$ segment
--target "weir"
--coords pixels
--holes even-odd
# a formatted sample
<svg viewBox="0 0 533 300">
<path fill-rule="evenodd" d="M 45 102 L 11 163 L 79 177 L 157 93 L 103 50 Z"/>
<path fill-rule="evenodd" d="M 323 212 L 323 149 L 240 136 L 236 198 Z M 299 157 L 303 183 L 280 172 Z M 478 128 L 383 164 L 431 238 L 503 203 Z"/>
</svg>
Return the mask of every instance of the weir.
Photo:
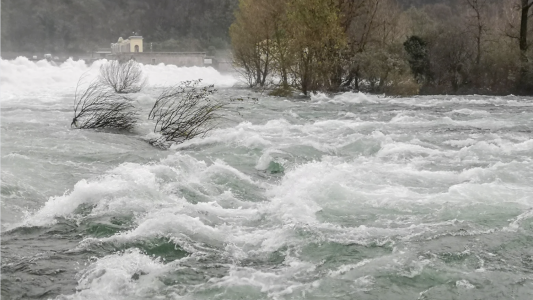
<svg viewBox="0 0 533 300">
<path fill-rule="evenodd" d="M 107 57 L 111 59 L 126 60 L 132 59 L 144 64 L 150 64 L 154 65 L 162 63 L 165 64 L 175 65 L 179 67 L 185 67 L 200 66 L 198 67 L 209 66 L 212 64 L 212 58 L 207 58 L 206 53 L 204 52 L 144 52 L 143 36 L 131 36 L 125 40 L 120 37 L 117 42 L 111 44 L 111 53 Z"/>
</svg>

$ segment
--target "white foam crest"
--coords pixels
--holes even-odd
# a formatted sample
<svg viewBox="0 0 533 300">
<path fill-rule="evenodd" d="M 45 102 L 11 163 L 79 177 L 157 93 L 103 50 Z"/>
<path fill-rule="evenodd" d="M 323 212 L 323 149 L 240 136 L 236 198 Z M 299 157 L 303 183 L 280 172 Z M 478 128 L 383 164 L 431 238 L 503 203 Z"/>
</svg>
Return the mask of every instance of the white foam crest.
<svg viewBox="0 0 533 300">
<path fill-rule="evenodd" d="M 218 129 L 211 131 L 207 137 L 194 139 L 172 146 L 172 150 L 188 149 L 194 147 L 216 144 L 223 144 L 254 149 L 277 149 L 271 151 L 285 151 L 285 147 L 300 146 L 308 146 L 324 153 L 331 154 L 335 154 L 339 149 L 364 137 L 363 135 L 357 132 L 360 128 L 368 125 L 367 123 L 351 120 L 329 120 L 303 124 L 292 124 L 284 119 L 269 120 L 264 124 L 253 124 L 249 122 L 243 122 L 233 127 Z M 382 137 L 377 137 L 385 139 L 384 134 Z"/>
<path fill-rule="evenodd" d="M 99 259 L 92 263 L 89 267 L 78 274 L 78 283 L 75 294 L 60 297 L 59 299 L 117 299 L 145 299 L 150 298 L 154 295 L 154 291 L 163 286 L 162 282 L 156 276 L 165 270 L 166 266 L 157 259 L 149 257 L 136 249 L 128 250 L 123 253 L 112 254 Z"/>
<path fill-rule="evenodd" d="M 284 296 L 298 294 L 304 295 L 305 292 L 318 287 L 318 282 L 314 281 L 309 283 L 303 283 L 298 279 L 306 276 L 310 276 L 315 270 L 316 266 L 311 263 L 301 261 L 295 258 L 287 257 L 282 268 L 271 270 L 258 270 L 253 268 L 245 267 L 232 266 L 227 275 L 219 279 L 212 279 L 211 282 L 214 287 L 229 289 L 242 286 L 253 287 L 257 288 L 259 292 L 267 294 L 269 298 L 276 299 L 284 299 Z"/>
<path fill-rule="evenodd" d="M 484 183 L 474 183 L 467 182 L 455 185 L 450 187 L 447 195 L 442 195 L 435 198 L 438 200 L 442 197 L 463 206 L 475 203 L 488 204 L 517 203 L 529 207 L 533 206 L 533 188 L 528 188 L 520 187 L 510 184 L 506 184 L 498 182 Z"/>
<path fill-rule="evenodd" d="M 315 214 L 322 208 L 315 200 L 317 188 L 321 188 L 319 184 L 327 180 L 324 175 L 324 171 L 329 169 L 320 162 L 312 162 L 286 173 L 282 180 L 281 184 L 268 191 L 267 195 L 271 200 L 269 204 L 266 208 L 269 212 L 269 214 L 277 216 L 283 224 L 313 224 L 317 222 Z"/>
<path fill-rule="evenodd" d="M 375 276 L 386 270 L 389 271 L 392 269 L 398 271 L 405 267 L 405 264 L 412 264 L 406 253 L 399 251 L 395 251 L 391 254 L 382 256 L 377 258 L 369 259 L 365 259 L 355 264 L 346 264 L 328 272 L 326 280 L 331 279 L 341 279 L 345 281 L 355 281 L 360 284 L 362 288 L 371 288 L 375 281 Z"/>
<path fill-rule="evenodd" d="M 58 93 L 74 93 L 78 80 L 82 75 L 95 76 L 99 67 L 97 63 L 92 66 L 87 66 L 84 61 L 74 61 L 70 59 L 59 65 L 42 60 L 37 62 L 33 62 L 24 57 L 19 57 L 14 60 L 0 60 L 0 67 L 2 70 L 0 77 L 0 86 L 3 95 L 9 97 L 2 97 L 3 101 L 12 99 L 16 96 L 39 96 L 38 99 L 42 101 L 51 101 L 56 98 Z"/>
<path fill-rule="evenodd" d="M 24 57 L 19 57 L 14 60 L 0 60 L 0 86 L 2 93 L 2 101 L 8 101 L 21 96 L 37 96 L 40 101 L 57 101 L 58 94 L 74 94 L 79 79 L 84 75 L 88 81 L 98 77 L 100 66 L 108 60 L 99 60 L 88 66 L 83 60 L 75 61 L 70 59 L 58 65 L 55 63 L 44 60 L 33 62 Z M 172 65 L 144 65 L 140 64 L 150 85 L 161 86 L 173 85 L 186 80 L 202 79 L 202 85 L 213 84 L 217 87 L 230 87 L 238 81 L 231 75 L 223 75 L 211 67 L 179 67 Z"/>
<path fill-rule="evenodd" d="M 486 183 L 502 181 L 503 180 L 508 183 L 524 183 L 533 173 L 532 164 L 527 162 L 512 161 L 508 163 L 498 162 L 488 167 L 475 167 L 462 170 L 459 174 L 459 179 L 461 182 L 468 181 L 472 183 Z"/>
<path fill-rule="evenodd" d="M 22 223 L 27 226 L 44 226 L 56 223 L 55 217 L 70 217 L 78 207 L 83 204 L 94 205 L 93 213 L 98 214 L 102 214 L 113 211 L 118 212 L 124 212 L 125 206 L 131 211 L 145 210 L 152 205 L 150 201 L 159 197 L 159 186 L 155 170 L 149 167 L 131 163 L 125 163 L 107 173 L 107 174 L 91 180 L 84 179 L 76 183 L 72 191 L 61 196 L 51 197 L 42 208 Z"/>
<path fill-rule="evenodd" d="M 311 100 L 315 102 L 323 102 L 338 103 L 353 104 L 370 103 L 374 103 L 379 102 L 379 96 L 367 94 L 360 92 L 348 92 L 344 93 L 338 94 L 332 97 L 327 95 L 323 93 L 311 94 Z"/>
<path fill-rule="evenodd" d="M 328 272 L 328 276 L 331 277 L 338 277 L 343 275 L 350 271 L 360 268 L 365 265 L 371 262 L 373 260 L 369 259 L 363 259 L 363 260 L 355 264 L 349 264 L 343 265 L 339 267 L 335 270 L 331 270 Z"/>
<path fill-rule="evenodd" d="M 208 136 L 201 138 L 189 140 L 183 143 L 171 146 L 171 149 L 175 150 L 186 149 L 190 147 L 199 146 L 212 145 L 210 144 L 223 143 L 234 144 L 239 146 L 243 146 L 249 148 L 262 148 L 271 145 L 271 142 L 265 139 L 255 128 L 256 127 L 249 122 L 242 122 L 235 127 L 222 129 L 214 129 Z"/>
<path fill-rule="evenodd" d="M 271 253 L 291 242 L 293 235 L 293 227 L 266 228 L 262 229 L 256 227 L 262 216 L 261 212 L 254 208 L 245 209 L 241 208 L 231 209 L 222 207 L 215 202 L 191 204 L 185 203 L 155 209 L 136 219 L 137 227 L 128 231 L 118 233 L 110 237 L 100 238 L 87 238 L 79 245 L 78 249 L 85 249 L 91 245 L 103 243 L 111 243 L 118 246 L 141 240 L 163 237 L 190 253 L 223 252 L 225 256 L 238 260 L 253 258 Z"/>
<path fill-rule="evenodd" d="M 514 232 L 518 231 L 523 221 L 526 220 L 533 218 L 533 207 L 530 207 L 526 212 L 522 213 L 512 220 L 509 224 L 509 225 L 503 228 L 504 231 L 514 231 Z"/>
<path fill-rule="evenodd" d="M 498 139 L 483 141 L 478 141 L 471 145 L 461 148 L 458 153 L 460 157 L 467 157 L 473 155 L 485 155 L 489 154 L 500 155 L 514 155 L 522 153 L 525 154 L 530 153 L 533 149 L 533 140 L 528 140 L 521 142 L 515 142 L 504 139 L 498 138 Z"/>
<path fill-rule="evenodd" d="M 423 146 L 414 144 L 399 142 L 390 142 L 392 143 L 382 144 L 381 148 L 376 155 L 379 157 L 389 157 L 397 159 L 401 158 L 405 155 L 432 156 L 444 156 L 445 154 L 440 150 L 428 148 Z"/>
<path fill-rule="evenodd" d="M 8 154 L 3 156 L 2 158 L 5 159 L 17 159 L 30 160 L 31 158 L 25 155 L 17 153 L 10 153 Z"/>
<path fill-rule="evenodd" d="M 241 181 L 254 185 L 255 183 L 250 177 L 238 171 L 219 160 L 208 166 L 204 162 L 193 159 L 189 156 L 176 154 L 163 159 L 160 164 L 142 165 L 131 163 L 125 163 L 110 171 L 106 174 L 90 180 L 81 180 L 76 184 L 71 192 L 64 195 L 50 198 L 41 209 L 25 220 L 23 224 L 29 226 L 43 226 L 55 223 L 57 217 L 70 217 L 80 205 L 85 204 L 93 206 L 91 215 L 103 215 L 114 212 L 123 213 L 127 211 L 139 211 L 143 212 L 154 210 L 154 201 L 161 207 L 168 205 L 175 205 L 186 201 L 172 195 L 172 191 L 175 187 L 175 182 L 179 182 L 183 186 L 202 191 L 214 195 L 218 194 L 216 187 L 212 181 L 217 177 L 230 175 L 236 177 Z"/>
<path fill-rule="evenodd" d="M 462 279 L 455 282 L 456 287 L 459 288 L 467 289 L 472 289 L 477 288 L 467 280 L 466 279 Z"/>
<path fill-rule="evenodd" d="M 415 216 L 406 221 L 399 220 L 397 221 L 386 220 L 385 222 L 375 222 L 375 226 L 370 226 L 362 225 L 354 227 L 343 226 L 327 223 L 322 223 L 314 226 L 322 232 L 318 236 L 317 242 L 332 242 L 347 245 L 353 244 L 364 245 L 370 245 L 370 244 L 382 246 L 388 244 L 394 245 L 396 240 L 409 241 L 416 240 L 429 234 L 434 235 L 444 228 L 449 228 L 456 225 L 456 220 L 451 220 L 439 222 L 421 222 L 419 218 Z M 383 207 L 397 207 L 404 204 L 406 199 L 402 199 L 396 203 L 392 203 L 381 205 Z M 354 214 L 359 213 L 367 208 L 361 207 L 357 209 L 351 209 Z M 411 209 L 405 209 L 405 213 L 410 213 Z M 421 201 L 415 201 L 416 206 L 424 203 L 416 203 Z"/>
<path fill-rule="evenodd" d="M 443 107 L 459 105 L 477 105 L 481 106 L 489 104 L 512 106 L 533 106 L 533 101 L 527 98 L 521 99 L 517 99 L 513 96 L 499 97 L 491 97 L 475 95 L 468 95 L 470 96 L 458 97 L 440 96 L 433 98 L 435 96 L 421 96 L 401 98 L 402 97 L 394 98 L 386 98 L 389 103 L 423 107 L 431 107 L 438 106 Z M 462 113 L 466 113 L 468 111 L 462 111 Z"/>
<path fill-rule="evenodd" d="M 356 164 L 348 163 L 326 156 L 322 161 L 307 163 L 287 172 L 279 185 L 267 191 L 267 195 L 271 201 L 264 208 L 269 214 L 277 217 L 284 224 L 292 224 L 300 226 L 320 226 L 315 214 L 324 208 L 338 208 L 339 210 L 354 209 L 362 203 L 374 200 L 368 193 L 378 189 L 392 189 L 391 185 L 381 186 L 379 183 L 381 179 L 372 180 L 372 176 L 380 176 L 371 172 L 364 172 L 369 168 Z M 400 191 L 396 189 L 391 195 L 399 196 Z"/>
<path fill-rule="evenodd" d="M 159 64 L 157 65 L 143 65 L 142 67 L 148 79 L 148 83 L 151 85 L 162 86 L 168 86 L 177 84 L 183 81 L 191 80 L 202 79 L 202 85 L 215 85 L 215 87 L 230 87 L 238 83 L 238 79 L 230 75 L 226 75 L 222 74 L 212 67 L 178 67 L 174 65 L 169 65 Z"/>
<path fill-rule="evenodd" d="M 475 117 L 479 117 L 483 118 L 487 117 L 491 115 L 490 112 L 482 110 L 474 110 L 466 108 L 464 108 L 460 109 L 454 110 L 446 114 L 456 114 L 467 115 Z"/>
<path fill-rule="evenodd" d="M 255 167 L 256 170 L 261 170 L 263 171 L 267 169 L 272 161 L 274 161 L 272 154 L 285 154 L 285 152 L 278 149 L 273 148 L 269 148 L 265 151 L 264 151 L 260 158 L 259 158 Z"/>
<path fill-rule="evenodd" d="M 294 235 L 294 226 L 281 226 L 273 224 L 268 224 L 272 227 L 265 226 L 262 228 L 252 228 L 242 226 L 233 228 L 231 238 L 228 239 L 228 243 L 225 249 L 233 258 L 240 260 L 251 258 L 255 258 L 270 254 L 275 251 L 287 245 L 294 245 L 298 243 Z"/>
<path fill-rule="evenodd" d="M 461 148 L 475 144 L 477 141 L 477 140 L 470 138 L 466 138 L 468 139 L 460 140 L 449 140 L 443 141 L 443 144 L 446 144 L 452 146 L 452 147 Z"/>
<path fill-rule="evenodd" d="M 488 118 L 479 118 L 471 120 L 463 121 L 458 120 L 454 120 L 448 117 L 442 118 L 443 124 L 448 124 L 456 126 L 468 126 L 483 129 L 489 129 L 493 130 L 512 127 L 516 124 L 512 121 L 495 120 Z"/>
<path fill-rule="evenodd" d="M 421 222 L 420 217 L 413 213 L 422 209 L 437 215 L 442 208 L 452 204 L 459 208 L 463 208 L 477 204 L 490 205 L 501 205 L 507 201 L 531 207 L 533 190 L 523 188 L 520 181 L 515 185 L 501 182 L 500 177 L 507 177 L 517 172 L 527 172 L 527 166 L 518 163 L 506 164 L 501 163 L 487 168 L 478 167 L 460 171 L 433 170 L 421 169 L 414 163 L 385 163 L 378 158 L 369 161 L 365 156 L 351 161 L 325 156 L 322 161 L 303 164 L 287 170 L 280 184 L 266 191 L 271 202 L 264 203 L 261 209 L 273 220 L 285 225 L 309 230 L 328 241 L 336 241 L 342 243 L 361 243 L 374 242 L 394 236 L 416 236 L 438 228 L 455 227 L 453 222 Z M 376 221 L 367 226 L 343 227 L 336 223 L 337 218 L 318 219 L 317 212 L 326 211 L 328 215 L 352 217 L 367 212 L 372 212 L 377 208 L 382 208 L 388 211 L 400 211 L 407 216 L 413 216 L 405 221 L 393 221 L 393 228 L 386 228 L 392 224 Z"/>
<path fill-rule="evenodd" d="M 222 230 L 205 224 L 199 217 L 192 217 L 187 214 L 181 213 L 172 209 L 154 210 L 136 221 L 140 224 L 136 228 L 126 232 L 119 233 L 111 237 L 94 240 L 88 240 L 84 243 L 103 242 L 110 242 L 116 244 L 122 244 L 135 241 L 157 237 L 163 237 L 167 238 L 185 250 L 190 253 L 196 252 L 195 245 L 199 243 L 203 243 L 215 248 L 222 249 L 225 235 Z"/>
<path fill-rule="evenodd" d="M 470 120 L 455 120 L 448 116 L 440 117 L 441 118 L 428 117 L 428 119 L 406 115 L 401 113 L 391 119 L 390 124 L 399 125 L 414 126 L 418 126 L 433 127 L 437 125 L 441 125 L 463 127 L 471 127 L 483 129 L 491 129 L 493 130 L 511 127 L 515 125 L 514 121 L 509 121 L 495 120 L 488 117 L 482 117 Z"/>
<path fill-rule="evenodd" d="M 215 249 L 223 249 L 224 244 L 238 245 L 235 251 L 236 256 L 242 247 L 252 248 L 273 237 L 270 231 L 260 234 L 255 234 L 255 226 L 246 224 L 258 221 L 261 216 L 254 203 L 234 196 L 225 181 L 229 178 L 233 178 L 241 184 L 245 183 L 253 187 L 258 184 L 248 176 L 219 160 L 209 164 L 176 152 L 156 164 L 146 166 L 131 164 L 124 164 L 109 173 L 120 174 L 125 190 L 129 186 L 137 187 L 130 196 L 118 198 L 114 196 L 123 190 L 103 191 L 111 194 L 106 201 L 100 194 L 93 202 L 84 200 L 72 201 L 69 208 L 59 212 L 57 207 L 68 200 L 77 199 L 75 193 L 84 194 L 79 188 L 58 205 L 47 204 L 38 214 L 48 216 L 47 212 L 54 211 L 53 216 L 68 215 L 81 203 L 93 203 L 97 205 L 92 209 L 91 215 L 103 215 L 113 212 L 122 214 L 132 210 L 140 212 L 135 219 L 136 227 L 129 231 L 119 233 L 107 238 L 96 239 L 88 238 L 79 247 L 84 248 L 95 243 L 106 242 L 120 244 L 157 237 L 166 237 L 193 254 L 196 250 L 198 243 L 203 243 Z M 196 203 L 188 202 L 181 194 L 181 190 L 195 193 Z M 138 186 L 148 186 L 146 193 L 154 193 L 154 195 L 140 198 Z M 96 183 L 105 182 L 116 186 L 118 182 L 112 182 L 113 177 L 105 177 Z M 248 236 L 247 240 L 241 239 L 244 235 Z M 48 221 L 52 222 L 53 218 L 49 216 Z"/>
<path fill-rule="evenodd" d="M 264 210 L 279 219 L 282 224 L 292 224 L 300 226 L 321 226 L 316 218 L 316 213 L 325 208 L 341 213 L 356 212 L 360 210 L 362 205 L 375 206 L 396 206 L 400 203 L 412 203 L 425 197 L 401 185 L 406 173 L 394 174 L 391 169 L 405 168 L 402 166 L 391 164 L 380 172 L 376 172 L 376 164 L 360 159 L 350 162 L 346 162 L 330 157 L 325 157 L 322 161 L 306 163 L 286 172 L 280 184 L 268 190 L 267 195 L 271 201 L 265 205 Z M 441 174 L 434 174 L 435 178 L 442 178 Z M 415 174 L 423 179 L 425 174 Z M 398 184 L 394 184 L 393 180 L 397 180 Z M 384 178 L 389 179 L 384 183 Z"/>
<path fill-rule="evenodd" d="M 406 277 L 412 278 L 422 273 L 425 267 L 431 263 L 431 261 L 426 259 L 419 260 L 412 257 L 411 253 L 396 249 L 390 254 L 371 259 L 365 259 L 355 264 L 346 264 L 328 272 L 328 277 L 323 281 L 329 281 L 332 279 L 340 279 L 344 281 L 354 281 L 361 284 L 361 288 L 365 288 L 370 289 L 374 283 L 375 278 L 383 273 L 393 273 Z"/>
<path fill-rule="evenodd" d="M 209 164 L 204 161 L 198 160 L 188 155 L 177 152 L 161 160 L 161 164 L 171 168 L 173 176 L 171 182 L 160 189 L 167 193 L 172 194 L 177 185 L 199 191 L 199 192 L 208 196 L 212 199 L 217 199 L 222 201 L 226 201 L 227 196 L 232 197 L 231 189 L 227 187 L 225 182 L 219 183 L 220 178 L 226 180 L 231 177 L 235 178 L 241 183 L 245 183 L 251 186 L 261 187 L 262 184 L 254 180 L 246 174 L 229 165 L 221 159 L 217 159 Z"/>
<path fill-rule="evenodd" d="M 394 117 L 390 120 L 390 123 L 395 124 L 400 124 L 419 123 L 427 123 L 430 121 L 429 120 L 418 117 L 406 115 L 402 113 L 400 113 Z"/>
</svg>

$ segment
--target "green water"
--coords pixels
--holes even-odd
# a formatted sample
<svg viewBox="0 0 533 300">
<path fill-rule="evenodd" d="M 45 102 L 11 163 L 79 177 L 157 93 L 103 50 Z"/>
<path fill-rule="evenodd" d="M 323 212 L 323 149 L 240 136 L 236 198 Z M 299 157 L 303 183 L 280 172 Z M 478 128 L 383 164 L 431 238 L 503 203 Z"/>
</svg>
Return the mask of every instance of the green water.
<svg viewBox="0 0 533 300">
<path fill-rule="evenodd" d="M 133 134 L 70 129 L 71 110 L 63 109 L 70 101 L 69 95 L 40 99 L 31 97 L 2 102 L 2 298 L 14 299 L 533 299 L 533 99 L 510 96 L 501 98 L 483 96 L 392 98 L 350 93 L 327 97 L 319 94 L 307 99 L 279 99 L 241 89 L 221 89 L 216 97 L 252 96 L 259 100 L 239 103 L 227 110 L 221 126 L 207 136 L 161 151 L 145 142 L 152 125 L 143 120 Z M 149 110 L 151 96 L 149 90 L 136 99 L 143 110 Z"/>
</svg>

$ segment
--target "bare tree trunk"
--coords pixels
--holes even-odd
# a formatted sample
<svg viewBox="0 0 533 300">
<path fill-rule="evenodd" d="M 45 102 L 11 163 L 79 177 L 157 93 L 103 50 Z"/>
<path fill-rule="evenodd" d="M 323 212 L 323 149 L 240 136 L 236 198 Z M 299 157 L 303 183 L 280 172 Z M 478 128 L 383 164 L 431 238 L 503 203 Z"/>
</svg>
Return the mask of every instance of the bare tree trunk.
<svg viewBox="0 0 533 300">
<path fill-rule="evenodd" d="M 476 66 L 479 67 L 481 59 L 481 42 L 484 29 L 484 26 L 482 18 L 482 9 L 486 4 L 485 0 L 466 0 L 467 5 L 474 11 L 475 15 L 475 20 L 476 24 L 475 25 L 476 31 L 475 35 L 476 41 Z"/>
<path fill-rule="evenodd" d="M 533 1 L 529 2 L 531 0 L 521 0 L 521 18 L 519 39 L 520 57 L 521 68 L 520 69 L 520 82 L 519 84 L 521 89 L 525 88 L 529 83 L 527 82 L 528 72 L 528 59 L 527 55 L 528 45 L 527 38 L 528 22 L 528 18 L 529 8 L 533 5 Z"/>
<path fill-rule="evenodd" d="M 281 78 L 281 85 L 285 88 L 289 86 L 288 81 L 287 60 L 285 56 L 285 52 L 286 50 L 283 44 L 282 43 L 282 38 L 280 34 L 281 29 L 279 27 L 277 23 L 275 23 L 275 35 L 274 33 L 276 43 L 275 48 L 277 48 L 277 50 L 279 55 L 278 62 L 279 66 L 278 67 L 280 72 Z"/>
<path fill-rule="evenodd" d="M 525 55 L 526 50 L 527 51 L 528 47 L 527 40 L 528 18 L 529 9 L 533 4 L 533 2 L 529 3 L 528 4 L 529 0 L 522 0 L 521 7 L 521 16 L 520 33 L 519 44 L 521 53 Z"/>
<path fill-rule="evenodd" d="M 476 11 L 477 27 L 478 30 L 476 39 L 477 45 L 476 65 L 476 66 L 480 66 L 481 52 L 481 39 L 482 35 L 483 27 L 481 19 L 480 9 L 478 5 L 478 1 L 476 0 L 475 1 L 476 6 L 475 13 Z"/>
<path fill-rule="evenodd" d="M 269 72 L 270 54 L 271 48 L 272 50 L 270 43 L 270 39 L 267 35 L 266 44 L 266 51 L 265 58 L 264 67 L 262 71 L 262 76 L 260 84 L 261 87 L 264 87 L 266 82 L 267 77 Z"/>
</svg>

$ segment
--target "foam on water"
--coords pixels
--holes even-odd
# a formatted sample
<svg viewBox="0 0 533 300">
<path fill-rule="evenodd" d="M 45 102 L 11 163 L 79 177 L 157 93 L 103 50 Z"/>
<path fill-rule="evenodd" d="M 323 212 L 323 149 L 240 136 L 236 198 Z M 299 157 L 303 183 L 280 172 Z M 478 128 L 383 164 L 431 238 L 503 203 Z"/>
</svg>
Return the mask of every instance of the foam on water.
<svg viewBox="0 0 533 300">
<path fill-rule="evenodd" d="M 0 59 L 0 88 L 2 95 L 2 102 L 19 99 L 21 96 L 28 97 L 36 96 L 40 101 L 57 101 L 53 95 L 74 94 L 77 83 L 84 75 L 89 81 L 98 76 L 100 66 L 106 63 L 105 59 L 96 61 L 89 66 L 82 60 L 76 61 L 70 59 L 60 64 L 43 60 L 35 62 L 29 60 L 25 57 L 18 57 L 14 60 L 6 60 Z M 148 85 L 155 86 L 170 86 L 186 80 L 203 79 L 202 84 L 208 85 L 213 84 L 219 87 L 231 87 L 239 81 L 231 75 L 223 75 L 211 67 L 177 67 L 173 65 L 140 65 L 148 81 Z"/>
<path fill-rule="evenodd" d="M 69 187 L 46 199 L 8 233 L 16 235 L 19 228 L 51 230 L 45 238 L 57 243 L 61 232 L 76 245 L 52 250 L 55 255 L 80 258 L 75 285 L 56 299 L 329 299 L 334 298 L 399 299 L 495 298 L 499 291 L 515 285 L 518 299 L 526 299 L 531 282 L 528 273 L 531 255 L 528 250 L 533 217 L 533 169 L 531 123 L 531 99 L 476 97 L 392 98 L 354 93 L 344 93 L 335 96 L 315 95 L 308 101 L 286 101 L 264 96 L 255 104 L 243 103 L 242 116 L 233 118 L 207 136 L 175 145 L 167 152 L 139 147 L 144 132 L 122 137 L 129 154 L 104 166 L 90 166 L 100 172 L 95 176 L 88 172 Z M 56 98 L 83 72 L 98 72 L 98 63 L 91 68 L 71 61 L 57 67 L 44 62 L 33 63 L 20 59 L 14 62 L 2 61 L 13 75 L 20 66 L 35 78 L 44 74 L 57 74 L 57 80 L 29 87 L 27 93 L 36 93 L 42 88 Z M 153 86 L 198 76 L 223 84 L 227 78 L 209 69 L 185 69 L 159 65 L 144 66 Z M 28 122 L 15 122 L 18 116 L 31 117 L 38 122 L 45 118 L 36 107 L 43 108 L 42 103 L 17 104 L 18 98 L 11 98 L 14 108 L 8 116 L 11 125 L 30 126 Z M 87 130 L 82 139 L 118 147 L 117 136 Z M 5 162 L 32 162 L 36 153 L 15 150 L 1 157 Z M 6 81 L 5 88 L 14 95 L 23 94 L 22 87 Z M 53 136 L 59 144 L 65 140 L 67 129 L 60 127 L 61 133 Z M 68 159 L 100 158 L 95 152 L 82 152 L 83 156 Z M 2 184 L 16 181 L 2 169 Z M 79 151 L 100 145 L 86 142 L 81 150 L 71 146 L 68 151 Z M 148 106 L 152 99 L 147 93 L 136 98 Z M 135 156 L 146 152 L 158 153 L 154 156 Z M 68 224 L 74 233 L 60 231 Z M 46 158 L 56 149 L 40 154 Z"/>
<path fill-rule="evenodd" d="M 222 262 L 228 259 L 232 262 L 225 276 L 213 279 L 200 289 L 231 291 L 234 296 L 243 293 L 277 299 L 289 295 L 301 295 L 316 292 L 319 287 L 333 284 L 331 280 L 353 278 L 360 291 L 370 291 L 375 284 L 372 274 L 378 275 L 386 269 L 393 270 L 403 277 L 412 278 L 419 276 L 430 263 L 428 259 L 417 261 L 405 252 L 400 251 L 377 259 L 363 261 L 357 264 L 341 265 L 328 271 L 328 278 L 317 280 L 313 275 L 322 263 L 304 261 L 287 251 L 285 262 L 272 271 L 239 266 L 239 262 L 268 255 L 288 246 L 300 249 L 313 242 L 370 245 L 374 243 L 382 244 L 397 239 L 408 241 L 426 236 L 439 236 L 442 229 L 457 226 L 457 220 L 436 222 L 411 219 L 391 221 L 386 225 L 378 218 L 366 225 L 348 226 L 336 224 L 339 220 L 317 218 L 317 213 L 322 211 L 339 216 L 357 215 L 376 206 L 416 216 L 420 213 L 439 214 L 444 205 L 453 204 L 456 209 L 467 209 L 476 203 L 492 204 L 487 199 L 494 199 L 493 205 L 499 205 L 502 198 L 532 207 L 531 190 L 519 193 L 497 183 L 492 176 L 482 179 L 476 172 L 490 172 L 485 169 L 456 172 L 417 170 L 413 165 L 389 164 L 379 172 L 378 161 L 371 162 L 363 160 L 347 161 L 333 157 L 325 157 L 322 161 L 303 164 L 286 173 L 281 183 L 267 190 L 268 201 L 239 206 L 247 201 L 227 192 L 219 193 L 220 186 L 213 179 L 223 174 L 233 174 L 240 180 L 255 185 L 254 180 L 221 162 L 210 165 L 183 155 L 172 155 L 161 162 L 165 167 L 164 185 L 153 189 L 164 193 L 160 197 L 168 199 L 155 205 L 151 202 L 145 213 L 137 217 L 135 229 L 99 239 L 89 238 L 79 245 L 84 249 L 96 243 L 112 243 L 115 247 L 161 236 L 195 256 L 216 256 Z M 107 256 L 80 273 L 79 292 L 72 299 L 88 299 L 96 294 L 121 299 L 146 297 L 161 285 L 162 278 L 173 272 L 179 261 L 166 265 L 133 250 L 135 252 Z M 128 177 L 132 166 L 122 166 L 110 173 L 125 175 L 132 185 L 153 186 L 153 174 L 143 173 L 144 166 L 135 166 L 135 177 Z M 172 193 L 176 183 L 202 190 L 211 197 L 208 202 L 192 203 Z M 409 177 L 419 186 L 421 180 L 427 180 L 427 186 L 441 185 L 451 186 L 450 190 L 430 196 L 412 191 L 409 185 Z M 138 200 L 131 199 L 120 203 L 123 212 L 137 206 L 136 202 L 147 201 L 145 197 Z M 134 285 L 128 279 L 138 273 L 145 278 Z M 516 229 L 518 222 L 532 215 L 519 216 L 509 227 Z M 108 213 L 97 207 L 109 205 L 102 200 L 92 213 Z M 237 208 L 227 206 L 228 198 L 239 203 Z M 462 183 L 469 180 L 487 182 L 482 184 Z M 164 168 L 160 165 L 147 167 L 151 170 Z M 298 232 L 305 232 L 308 237 L 298 237 Z M 493 171 L 506 166 L 500 163 Z M 128 292 L 121 292 L 128 285 Z"/>
<path fill-rule="evenodd" d="M 378 102 L 381 97 L 366 94 L 359 92 L 355 93 L 347 92 L 349 93 L 344 93 L 333 96 L 335 97 L 330 97 L 323 93 L 311 94 L 311 101 L 322 102 L 327 102 L 339 104 L 353 104 L 370 103 L 374 103 Z"/>
<path fill-rule="evenodd" d="M 122 253 L 112 254 L 98 260 L 92 264 L 79 276 L 77 290 L 76 294 L 69 296 L 60 296 L 58 299 L 144 299 L 151 298 L 157 295 L 156 290 L 161 287 L 162 283 L 156 277 L 157 273 L 166 267 L 159 259 L 151 258 L 139 252 L 139 250 L 133 249 Z M 138 278 L 138 280 L 133 280 L 133 278 Z"/>
</svg>

